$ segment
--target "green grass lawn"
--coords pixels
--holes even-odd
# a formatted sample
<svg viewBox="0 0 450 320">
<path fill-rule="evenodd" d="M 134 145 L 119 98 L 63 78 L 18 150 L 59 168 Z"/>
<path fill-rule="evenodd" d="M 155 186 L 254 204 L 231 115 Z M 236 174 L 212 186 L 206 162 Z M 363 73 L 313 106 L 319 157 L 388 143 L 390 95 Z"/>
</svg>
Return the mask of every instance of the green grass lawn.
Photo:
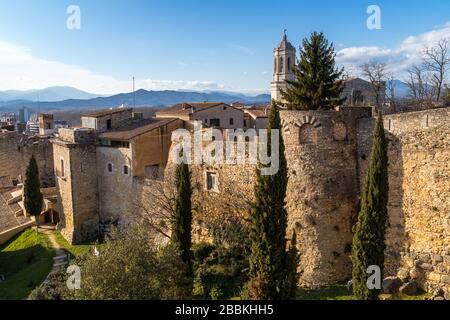
<svg viewBox="0 0 450 320">
<path fill-rule="evenodd" d="M 72 259 L 77 256 L 90 251 L 95 246 L 93 245 L 97 245 L 97 247 L 101 247 L 98 244 L 90 242 L 83 243 L 79 245 L 73 245 L 69 244 L 65 238 L 63 237 L 59 231 L 54 231 L 54 233 L 56 240 L 60 246 L 64 247 L 65 250 L 69 253 L 71 257 L 70 258 Z"/>
<path fill-rule="evenodd" d="M 29 228 L 5 244 L 0 247 L 0 274 L 5 277 L 5 281 L 0 282 L 0 299 L 4 300 L 7 299 L 14 300 L 27 298 L 30 292 L 44 281 L 51 269 L 53 264 L 53 257 L 55 253 L 51 247 L 45 234 L 36 234 L 34 229 Z"/>
</svg>

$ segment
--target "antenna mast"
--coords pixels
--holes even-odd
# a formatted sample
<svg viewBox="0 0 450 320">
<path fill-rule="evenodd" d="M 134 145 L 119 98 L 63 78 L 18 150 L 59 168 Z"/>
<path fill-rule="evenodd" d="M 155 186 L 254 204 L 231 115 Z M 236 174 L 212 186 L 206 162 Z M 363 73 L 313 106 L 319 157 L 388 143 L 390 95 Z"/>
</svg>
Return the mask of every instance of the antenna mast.
<svg viewBox="0 0 450 320">
<path fill-rule="evenodd" d="M 135 78 L 133 75 L 133 108 L 137 107 L 136 106 L 135 101 Z"/>
</svg>

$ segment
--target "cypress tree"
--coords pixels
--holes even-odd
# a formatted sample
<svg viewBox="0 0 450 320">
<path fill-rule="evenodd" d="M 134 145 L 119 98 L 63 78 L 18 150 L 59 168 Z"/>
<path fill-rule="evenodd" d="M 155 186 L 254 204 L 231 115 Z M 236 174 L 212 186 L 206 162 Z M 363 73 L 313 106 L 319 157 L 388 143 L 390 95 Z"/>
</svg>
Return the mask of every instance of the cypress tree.
<svg viewBox="0 0 450 320">
<path fill-rule="evenodd" d="M 43 196 L 40 190 L 40 186 L 39 171 L 34 155 L 32 155 L 29 162 L 26 172 L 25 179 L 23 195 L 24 201 L 24 206 L 28 214 L 35 217 L 36 223 L 36 232 L 38 232 L 39 224 L 39 220 L 38 216 L 41 214 L 43 205 Z"/>
<path fill-rule="evenodd" d="M 188 165 L 184 162 L 177 165 L 175 181 L 176 185 L 177 195 L 175 203 L 174 214 L 172 224 L 171 240 L 172 244 L 178 252 L 185 268 L 184 272 L 186 281 L 182 286 L 181 290 L 185 290 L 187 298 L 192 294 L 193 280 L 193 269 L 191 257 L 191 243 L 192 208 L 191 199 L 192 192 L 191 183 L 191 176 Z"/>
<path fill-rule="evenodd" d="M 388 221 L 388 214 L 387 210 L 388 196 L 388 143 L 384 129 L 382 116 L 380 112 L 373 135 L 373 141 L 371 155 L 361 201 L 361 207 L 355 227 L 355 231 L 353 239 L 352 256 L 353 269 L 352 273 L 353 293 L 357 298 L 367 300 L 373 300 L 378 298 L 380 290 L 376 289 L 369 290 L 367 286 L 367 280 L 370 275 L 367 272 L 367 268 L 372 265 L 380 267 L 382 280 L 384 265 L 385 237 L 386 228 Z"/>
<path fill-rule="evenodd" d="M 296 296 L 299 278 L 299 274 L 297 270 L 300 259 L 298 251 L 296 246 L 297 244 L 297 239 L 295 229 L 293 233 L 290 246 L 288 251 L 286 267 L 286 276 L 284 286 L 283 299 L 294 299 Z"/>
<path fill-rule="evenodd" d="M 335 65 L 335 50 L 333 44 L 329 44 L 323 33 L 313 32 L 309 39 L 303 38 L 303 45 L 300 51 L 300 59 L 299 64 L 292 67 L 292 70 L 295 76 L 295 80 L 286 80 L 289 85 L 287 89 L 281 91 L 282 97 L 286 100 L 288 108 L 292 110 L 330 110 L 337 106 L 341 105 L 345 100 L 341 95 L 344 89 L 344 82 L 342 79 L 343 69 L 337 69 Z"/>
<path fill-rule="evenodd" d="M 275 175 L 261 175 L 262 164 L 259 164 L 257 171 L 257 183 L 255 187 L 255 201 L 253 204 L 250 218 L 252 227 L 250 236 L 252 243 L 250 259 L 250 280 L 248 285 L 249 289 L 250 297 L 254 299 L 279 299 L 283 298 L 283 290 L 287 273 L 288 254 L 286 251 L 286 239 L 287 213 L 285 207 L 285 199 L 288 180 L 287 162 L 285 156 L 285 148 L 283 138 L 281 135 L 281 121 L 277 105 L 273 101 L 268 120 L 268 134 L 267 149 L 270 156 L 272 142 L 270 133 L 272 129 L 280 130 L 279 150 L 275 150 L 279 155 L 279 169 Z"/>
</svg>

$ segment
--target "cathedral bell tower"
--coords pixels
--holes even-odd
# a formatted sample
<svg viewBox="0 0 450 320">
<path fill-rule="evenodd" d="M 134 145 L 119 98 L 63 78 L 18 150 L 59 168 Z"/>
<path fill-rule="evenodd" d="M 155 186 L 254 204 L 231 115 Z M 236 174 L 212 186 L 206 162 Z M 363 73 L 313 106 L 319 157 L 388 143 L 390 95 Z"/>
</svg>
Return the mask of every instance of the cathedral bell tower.
<svg viewBox="0 0 450 320">
<path fill-rule="evenodd" d="M 295 61 L 296 50 L 292 45 L 287 39 L 286 31 L 285 29 L 284 35 L 280 44 L 274 50 L 274 73 L 273 80 L 271 83 L 271 98 L 278 102 L 284 103 L 285 101 L 282 99 L 280 89 L 286 90 L 287 86 L 286 80 L 295 80 L 295 76 L 292 71 L 292 66 L 294 65 Z"/>
</svg>

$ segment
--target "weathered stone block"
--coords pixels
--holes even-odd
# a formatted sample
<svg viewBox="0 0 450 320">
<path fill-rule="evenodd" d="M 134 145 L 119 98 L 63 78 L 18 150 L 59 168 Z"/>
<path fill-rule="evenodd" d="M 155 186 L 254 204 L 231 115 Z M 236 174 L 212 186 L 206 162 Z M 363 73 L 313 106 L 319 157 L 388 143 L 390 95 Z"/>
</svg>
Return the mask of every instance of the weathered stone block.
<svg viewBox="0 0 450 320">
<path fill-rule="evenodd" d="M 412 296 L 416 294 L 417 293 L 418 285 L 416 281 L 413 280 L 409 282 L 400 287 L 399 291 L 400 293 L 405 295 Z"/>
<path fill-rule="evenodd" d="M 398 292 L 400 287 L 404 284 L 403 283 L 398 277 L 388 277 L 383 280 L 382 288 L 383 286 L 383 293 L 389 294 L 393 294 Z"/>
<path fill-rule="evenodd" d="M 420 268 L 424 269 L 425 270 L 430 271 L 434 270 L 434 268 L 431 264 L 427 263 L 422 263 L 421 265 L 420 263 Z"/>
<path fill-rule="evenodd" d="M 423 275 L 421 271 L 417 268 L 412 268 L 414 269 L 411 269 L 409 274 L 410 274 L 411 279 L 416 280 L 422 277 Z"/>
<path fill-rule="evenodd" d="M 441 278 L 441 275 L 434 272 L 430 272 L 428 275 L 428 280 L 436 282 L 440 282 Z"/>
<path fill-rule="evenodd" d="M 405 281 L 409 279 L 410 277 L 409 271 L 406 269 L 399 269 L 398 274 L 397 272 L 397 276 L 400 280 Z"/>
</svg>

